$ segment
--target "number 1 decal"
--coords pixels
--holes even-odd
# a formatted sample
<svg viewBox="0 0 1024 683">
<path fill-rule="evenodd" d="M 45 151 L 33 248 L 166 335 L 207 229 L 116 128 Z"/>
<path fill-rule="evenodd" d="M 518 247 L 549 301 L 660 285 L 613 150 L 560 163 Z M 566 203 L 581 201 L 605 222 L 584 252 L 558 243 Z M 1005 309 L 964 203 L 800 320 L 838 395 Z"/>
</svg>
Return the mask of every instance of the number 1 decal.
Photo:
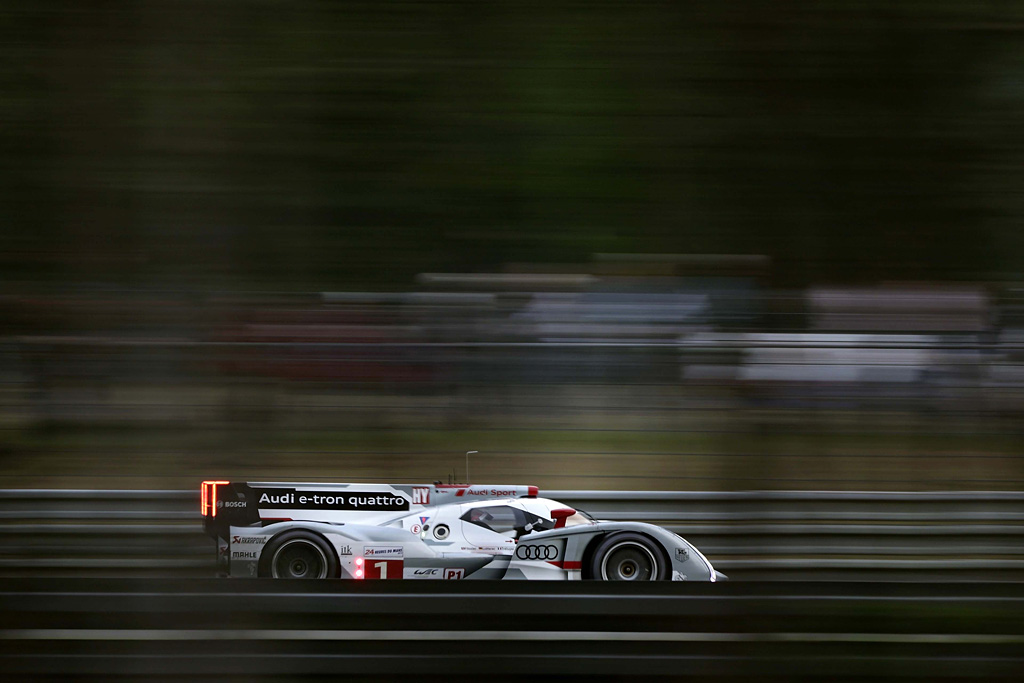
<svg viewBox="0 0 1024 683">
<path fill-rule="evenodd" d="M 404 565 L 403 560 L 375 560 L 367 561 L 365 568 L 365 578 L 370 579 L 374 579 L 391 580 L 403 578 Z"/>
</svg>

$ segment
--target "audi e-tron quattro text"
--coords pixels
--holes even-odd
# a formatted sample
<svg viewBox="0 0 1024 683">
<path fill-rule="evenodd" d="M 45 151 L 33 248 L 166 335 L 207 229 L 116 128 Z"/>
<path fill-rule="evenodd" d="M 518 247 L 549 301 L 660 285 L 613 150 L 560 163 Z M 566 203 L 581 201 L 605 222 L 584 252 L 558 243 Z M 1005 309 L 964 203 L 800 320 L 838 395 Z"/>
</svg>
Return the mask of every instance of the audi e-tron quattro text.
<svg viewBox="0 0 1024 683">
<path fill-rule="evenodd" d="M 218 566 L 223 574 L 240 577 L 381 579 L 443 579 L 666 580 L 715 581 L 723 578 L 699 550 L 676 534 L 652 524 L 595 520 L 585 513 L 539 495 L 536 486 L 279 483 L 238 483 L 208 480 L 201 485 L 201 504 L 206 532 L 217 541 Z"/>
</svg>

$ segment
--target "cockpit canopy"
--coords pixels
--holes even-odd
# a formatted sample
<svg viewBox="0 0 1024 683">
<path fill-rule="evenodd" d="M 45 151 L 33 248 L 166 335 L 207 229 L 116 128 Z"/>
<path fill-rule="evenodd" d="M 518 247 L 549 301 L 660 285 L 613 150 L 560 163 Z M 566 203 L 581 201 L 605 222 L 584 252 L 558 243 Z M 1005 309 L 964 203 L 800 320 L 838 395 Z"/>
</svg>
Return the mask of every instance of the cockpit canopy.
<svg viewBox="0 0 1024 683">
<path fill-rule="evenodd" d="M 472 508 L 462 516 L 462 520 L 508 537 L 517 538 L 531 532 L 554 528 L 554 522 L 522 509 L 508 505 L 500 505 Z"/>
<path fill-rule="evenodd" d="M 593 519 L 584 512 L 561 507 L 549 510 L 547 505 L 543 508 L 551 517 L 555 517 L 559 511 L 571 514 L 568 519 L 560 523 L 555 519 L 542 516 L 523 508 L 529 506 L 535 507 L 539 504 L 558 504 L 553 501 L 531 501 L 527 503 L 519 500 L 471 508 L 462 515 L 461 520 L 510 538 L 519 538 L 529 533 L 543 531 L 560 527 L 593 523 Z"/>
</svg>

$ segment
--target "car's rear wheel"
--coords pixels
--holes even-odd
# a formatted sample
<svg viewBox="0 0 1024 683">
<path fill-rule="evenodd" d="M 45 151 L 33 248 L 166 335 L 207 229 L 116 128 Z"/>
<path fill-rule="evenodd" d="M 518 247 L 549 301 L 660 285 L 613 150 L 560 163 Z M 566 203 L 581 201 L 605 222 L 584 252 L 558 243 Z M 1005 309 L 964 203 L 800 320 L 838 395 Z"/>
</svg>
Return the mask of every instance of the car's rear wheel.
<svg viewBox="0 0 1024 683">
<path fill-rule="evenodd" d="M 270 541 L 261 554 L 259 575 L 263 577 L 295 579 L 312 579 L 333 578 L 338 576 L 338 560 L 332 547 L 319 535 L 304 531 L 293 531 L 281 534 Z"/>
<path fill-rule="evenodd" d="M 666 579 L 668 572 L 668 561 L 662 548 L 650 538 L 642 534 L 625 532 L 610 535 L 604 538 L 598 545 L 591 556 L 589 576 L 595 579 L 613 581 L 652 581 Z"/>
</svg>

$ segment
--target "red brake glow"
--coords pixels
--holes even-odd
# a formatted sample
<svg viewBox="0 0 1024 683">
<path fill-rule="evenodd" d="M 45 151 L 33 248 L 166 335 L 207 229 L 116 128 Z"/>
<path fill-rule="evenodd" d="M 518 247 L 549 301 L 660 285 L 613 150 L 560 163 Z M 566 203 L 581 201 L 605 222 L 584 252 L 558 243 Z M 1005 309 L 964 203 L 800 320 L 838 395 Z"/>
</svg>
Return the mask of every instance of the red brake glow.
<svg viewBox="0 0 1024 683">
<path fill-rule="evenodd" d="M 204 481 L 201 485 L 201 511 L 204 516 L 215 517 L 217 510 L 217 486 L 227 485 L 231 482 L 225 481 Z"/>
</svg>

